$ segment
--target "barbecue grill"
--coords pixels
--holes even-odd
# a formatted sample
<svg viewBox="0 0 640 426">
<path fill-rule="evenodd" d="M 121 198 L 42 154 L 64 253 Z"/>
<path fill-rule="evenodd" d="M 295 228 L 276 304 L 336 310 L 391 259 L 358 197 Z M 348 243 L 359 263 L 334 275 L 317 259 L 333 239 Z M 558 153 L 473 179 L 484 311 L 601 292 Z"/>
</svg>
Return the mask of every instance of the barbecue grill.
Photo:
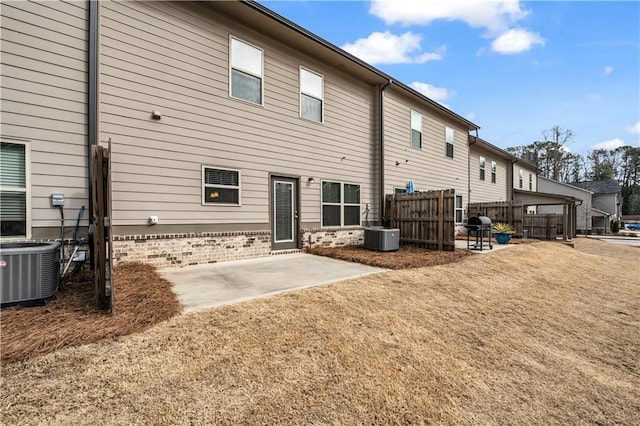
<svg viewBox="0 0 640 426">
<path fill-rule="evenodd" d="M 486 216 L 476 216 L 468 218 L 468 222 L 465 226 L 467 230 L 467 248 L 473 250 L 478 250 L 482 251 L 488 244 L 488 249 L 492 249 L 492 222 L 490 218 Z M 471 237 L 475 237 L 475 243 L 472 244 Z M 486 236 L 488 239 L 488 243 L 484 241 Z"/>
</svg>

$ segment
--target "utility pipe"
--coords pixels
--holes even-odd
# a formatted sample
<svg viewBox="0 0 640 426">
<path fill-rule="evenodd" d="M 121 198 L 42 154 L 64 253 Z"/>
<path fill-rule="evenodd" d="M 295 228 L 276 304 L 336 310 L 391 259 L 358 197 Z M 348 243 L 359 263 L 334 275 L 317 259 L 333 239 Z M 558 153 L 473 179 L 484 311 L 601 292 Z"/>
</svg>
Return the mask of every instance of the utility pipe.
<svg viewBox="0 0 640 426">
<path fill-rule="evenodd" d="M 384 186 L 385 180 L 384 153 L 385 147 L 384 132 L 385 128 L 384 123 L 384 99 L 385 101 L 384 91 L 394 82 L 390 79 L 380 88 L 379 111 L 379 180 L 380 202 L 380 218 L 382 226 L 386 226 L 385 205 L 385 195 Z"/>
</svg>

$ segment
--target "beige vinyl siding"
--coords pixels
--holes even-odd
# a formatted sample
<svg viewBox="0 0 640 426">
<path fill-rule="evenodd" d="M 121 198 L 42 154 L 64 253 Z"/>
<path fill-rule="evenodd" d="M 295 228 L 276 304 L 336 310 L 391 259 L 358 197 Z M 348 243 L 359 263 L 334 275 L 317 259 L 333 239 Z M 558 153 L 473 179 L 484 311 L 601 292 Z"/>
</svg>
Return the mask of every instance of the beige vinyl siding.
<svg viewBox="0 0 640 426">
<path fill-rule="evenodd" d="M 158 215 L 161 224 L 256 224 L 269 222 L 269 174 L 300 177 L 301 220 L 306 223 L 320 223 L 321 179 L 359 183 L 362 189 L 362 210 L 376 201 L 375 175 L 370 171 L 376 160 L 376 145 L 374 132 L 376 89 L 337 72 L 333 68 L 297 53 L 292 48 L 232 22 L 202 5 L 183 2 L 101 2 L 100 125 L 101 141 L 113 140 L 113 216 L 115 225 L 144 225 L 149 215 Z M 264 107 L 229 98 L 229 38 L 230 34 L 264 51 Z M 241 206 L 202 205 L 201 165 L 241 170 Z M 299 118 L 299 69 L 301 65 L 324 75 L 324 124 Z M 151 110 L 160 110 L 163 119 L 156 121 L 151 119 Z M 309 176 L 315 177 L 315 185 L 306 183 Z"/>
<path fill-rule="evenodd" d="M 507 191 L 507 170 L 511 165 L 510 160 L 506 160 L 495 155 L 481 148 L 477 143 L 471 145 L 470 152 L 470 185 L 471 189 L 470 202 L 505 201 L 509 199 Z M 480 181 L 480 157 L 485 157 L 485 181 Z M 491 162 L 496 161 L 496 183 L 491 183 Z"/>
<path fill-rule="evenodd" d="M 17 140 L 27 142 L 31 150 L 31 161 L 28 167 L 31 174 L 31 227 L 58 227 L 60 223 L 59 210 L 51 207 L 50 194 L 56 192 L 65 193 L 65 216 L 74 218 L 80 206 L 87 205 L 87 75 L 88 15 L 87 2 L 3 2 L 1 27 L 2 57 L 0 67 L 0 77 L 2 81 L 1 137 L 3 141 Z M 86 217 L 82 224 L 87 225 Z"/>
<path fill-rule="evenodd" d="M 399 94 L 397 90 L 387 89 L 385 96 L 385 194 L 393 193 L 395 187 L 404 187 L 410 179 L 414 181 L 416 190 L 421 191 L 445 189 L 454 189 L 457 195 L 463 195 L 463 205 L 467 205 L 468 175 L 468 129 L 448 119 L 425 104 L 421 104 Z M 411 148 L 411 134 L 410 109 L 422 113 L 422 126 L 423 130 L 422 149 Z M 454 130 L 454 158 L 446 157 L 445 130 L 446 125 Z"/>
<path fill-rule="evenodd" d="M 514 163 L 513 167 L 514 173 L 513 179 L 514 181 L 513 185 L 515 189 L 529 190 L 529 174 L 533 175 L 532 176 L 532 191 L 537 191 L 537 178 L 535 169 L 524 166 L 522 166 L 522 163 Z M 522 170 L 523 184 L 522 188 L 519 187 L 519 174 Z"/>
</svg>

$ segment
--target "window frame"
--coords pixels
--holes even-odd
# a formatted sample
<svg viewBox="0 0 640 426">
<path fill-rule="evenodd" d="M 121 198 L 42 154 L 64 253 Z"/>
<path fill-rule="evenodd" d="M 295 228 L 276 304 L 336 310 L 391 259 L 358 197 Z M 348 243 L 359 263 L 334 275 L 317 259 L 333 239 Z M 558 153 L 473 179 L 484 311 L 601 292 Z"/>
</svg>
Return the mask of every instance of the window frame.
<svg viewBox="0 0 640 426">
<path fill-rule="evenodd" d="M 519 171 L 519 189 L 523 189 L 523 172 L 520 168 Z"/>
<path fill-rule="evenodd" d="M 337 181 L 338 180 L 323 179 L 320 183 L 320 222 L 321 228 L 355 228 L 362 227 L 362 216 L 361 212 L 362 200 L 362 186 L 360 183 Z M 340 203 L 323 202 L 323 187 L 324 183 L 340 184 Z M 340 206 L 340 225 L 324 225 L 324 217 L 323 208 L 325 205 L 332 206 Z M 360 190 L 360 201 L 358 204 L 345 202 L 344 191 L 344 185 L 351 185 L 358 186 Z M 359 210 L 358 219 L 358 225 L 345 225 L 344 220 L 345 216 L 344 211 L 344 206 L 358 206 Z"/>
<path fill-rule="evenodd" d="M 532 178 L 533 176 L 530 172 L 529 175 L 529 191 L 533 191 L 533 180 Z"/>
<path fill-rule="evenodd" d="M 454 203 L 455 202 L 454 206 L 455 214 L 454 220 L 456 224 L 459 224 L 464 223 L 464 211 L 463 196 L 461 195 L 457 195 L 456 194 Z M 456 220 L 458 219 L 458 211 L 460 214 L 460 221 Z M 458 207 L 458 200 L 460 200 L 460 207 Z"/>
<path fill-rule="evenodd" d="M 201 206 L 221 206 L 242 207 L 242 175 L 241 170 L 224 167 L 220 167 L 218 166 L 201 164 Z M 210 184 L 205 184 L 205 169 L 211 169 L 238 172 L 238 186 Z M 236 189 L 238 190 L 238 203 L 220 203 L 206 202 L 205 197 L 206 192 L 205 187 Z"/>
<path fill-rule="evenodd" d="M 445 127 L 445 155 L 450 158 L 454 158 L 454 149 L 455 135 L 455 131 L 452 127 L 446 126 Z M 451 155 L 449 155 L 449 147 L 451 147 Z M 449 141 L 449 133 L 451 137 Z"/>
<path fill-rule="evenodd" d="M 486 161 L 485 157 L 481 156 L 479 158 L 479 180 L 481 181 L 485 181 L 486 175 Z"/>
<path fill-rule="evenodd" d="M 17 240 L 32 239 L 32 233 L 31 190 L 31 146 L 30 142 L 26 141 L 7 139 L 2 139 L 1 142 L 4 143 L 24 146 L 25 154 L 24 162 L 25 184 L 24 192 L 25 194 L 25 235 L 12 235 L 8 236 L 0 235 L 0 240 Z M 22 192 L 23 188 L 5 187 L 0 187 L 0 191 L 16 192 L 16 190 L 21 190 L 18 192 Z"/>
<path fill-rule="evenodd" d="M 497 180 L 497 165 L 496 161 L 491 161 L 491 183 L 495 184 Z"/>
<path fill-rule="evenodd" d="M 229 34 L 228 64 L 229 68 L 228 73 L 228 90 L 229 98 L 252 105 L 260 106 L 264 106 L 264 89 L 265 85 L 264 70 L 264 49 L 261 48 L 238 37 Z M 261 83 L 260 103 L 256 103 L 248 100 L 237 97 L 232 95 L 233 77 L 234 66 L 233 65 L 232 40 L 236 41 L 251 47 L 260 51 L 261 55 L 261 75 L 258 76 L 251 72 L 237 67 L 235 69 L 240 72 L 247 74 L 260 79 Z"/>
<path fill-rule="evenodd" d="M 422 114 L 416 110 L 410 109 L 410 147 L 416 149 L 422 150 L 423 146 L 423 133 L 422 118 Z M 415 146 L 413 142 L 413 133 L 415 130 L 420 136 L 420 146 Z M 419 124 L 415 126 L 420 128 L 418 129 L 414 127 L 414 113 L 418 120 L 419 120 Z"/>
<path fill-rule="evenodd" d="M 299 86 L 299 118 L 316 123 L 323 124 L 325 119 L 325 113 L 324 109 L 325 105 L 325 86 L 324 75 L 310 69 L 301 65 L 299 67 L 299 80 L 298 78 Z M 303 71 L 313 74 L 321 78 L 321 98 L 318 98 L 311 94 L 303 92 L 302 81 L 302 77 Z M 302 116 L 302 96 L 304 95 L 320 101 L 321 105 L 320 114 L 321 114 L 320 121 L 310 118 Z"/>
</svg>

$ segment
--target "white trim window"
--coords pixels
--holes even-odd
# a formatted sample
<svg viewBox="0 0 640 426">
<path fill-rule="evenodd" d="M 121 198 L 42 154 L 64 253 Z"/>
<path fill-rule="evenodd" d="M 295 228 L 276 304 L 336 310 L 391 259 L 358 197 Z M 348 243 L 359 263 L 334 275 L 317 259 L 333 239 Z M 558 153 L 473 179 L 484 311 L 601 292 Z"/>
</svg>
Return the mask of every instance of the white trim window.
<svg viewBox="0 0 640 426">
<path fill-rule="evenodd" d="M 202 165 L 202 205 L 226 205 L 241 206 L 240 182 L 241 175 L 239 170 L 228 169 Z"/>
<path fill-rule="evenodd" d="M 411 147 L 419 149 L 422 149 L 422 115 L 414 110 L 410 110 L 411 128 Z"/>
<path fill-rule="evenodd" d="M 230 48 L 229 55 L 230 59 L 229 78 L 229 92 L 231 97 L 263 106 L 263 50 L 231 36 L 230 39 Z"/>
<path fill-rule="evenodd" d="M 300 117 L 306 119 L 322 123 L 324 118 L 324 81 L 323 76 L 300 66 Z"/>
<path fill-rule="evenodd" d="M 533 176 L 530 172 L 529 177 L 529 191 L 533 191 Z"/>
<path fill-rule="evenodd" d="M 447 126 L 445 126 L 445 134 L 446 152 L 446 156 L 452 158 L 454 157 L 454 129 L 451 128 Z"/>
<path fill-rule="evenodd" d="M 458 223 L 463 223 L 463 197 L 459 195 L 455 195 L 455 222 Z"/>
<path fill-rule="evenodd" d="M 479 179 L 482 181 L 486 180 L 485 179 L 485 174 L 486 162 L 485 157 L 480 156 L 479 159 Z"/>
<path fill-rule="evenodd" d="M 30 174 L 28 169 L 30 162 L 30 148 L 28 144 L 12 142 L 1 142 L 0 153 L 0 217 L 1 229 L 0 236 L 12 238 L 30 238 L 30 222 L 31 218 L 30 205 Z"/>
<path fill-rule="evenodd" d="M 361 185 L 330 181 L 322 181 L 322 227 L 336 227 L 361 226 L 360 210 L 361 194 Z"/>
<path fill-rule="evenodd" d="M 523 171 L 521 170 L 519 170 L 519 189 L 522 189 L 523 187 Z"/>
<path fill-rule="evenodd" d="M 491 161 L 491 183 L 493 183 L 495 184 L 497 180 L 497 164 L 495 161 Z"/>
</svg>

